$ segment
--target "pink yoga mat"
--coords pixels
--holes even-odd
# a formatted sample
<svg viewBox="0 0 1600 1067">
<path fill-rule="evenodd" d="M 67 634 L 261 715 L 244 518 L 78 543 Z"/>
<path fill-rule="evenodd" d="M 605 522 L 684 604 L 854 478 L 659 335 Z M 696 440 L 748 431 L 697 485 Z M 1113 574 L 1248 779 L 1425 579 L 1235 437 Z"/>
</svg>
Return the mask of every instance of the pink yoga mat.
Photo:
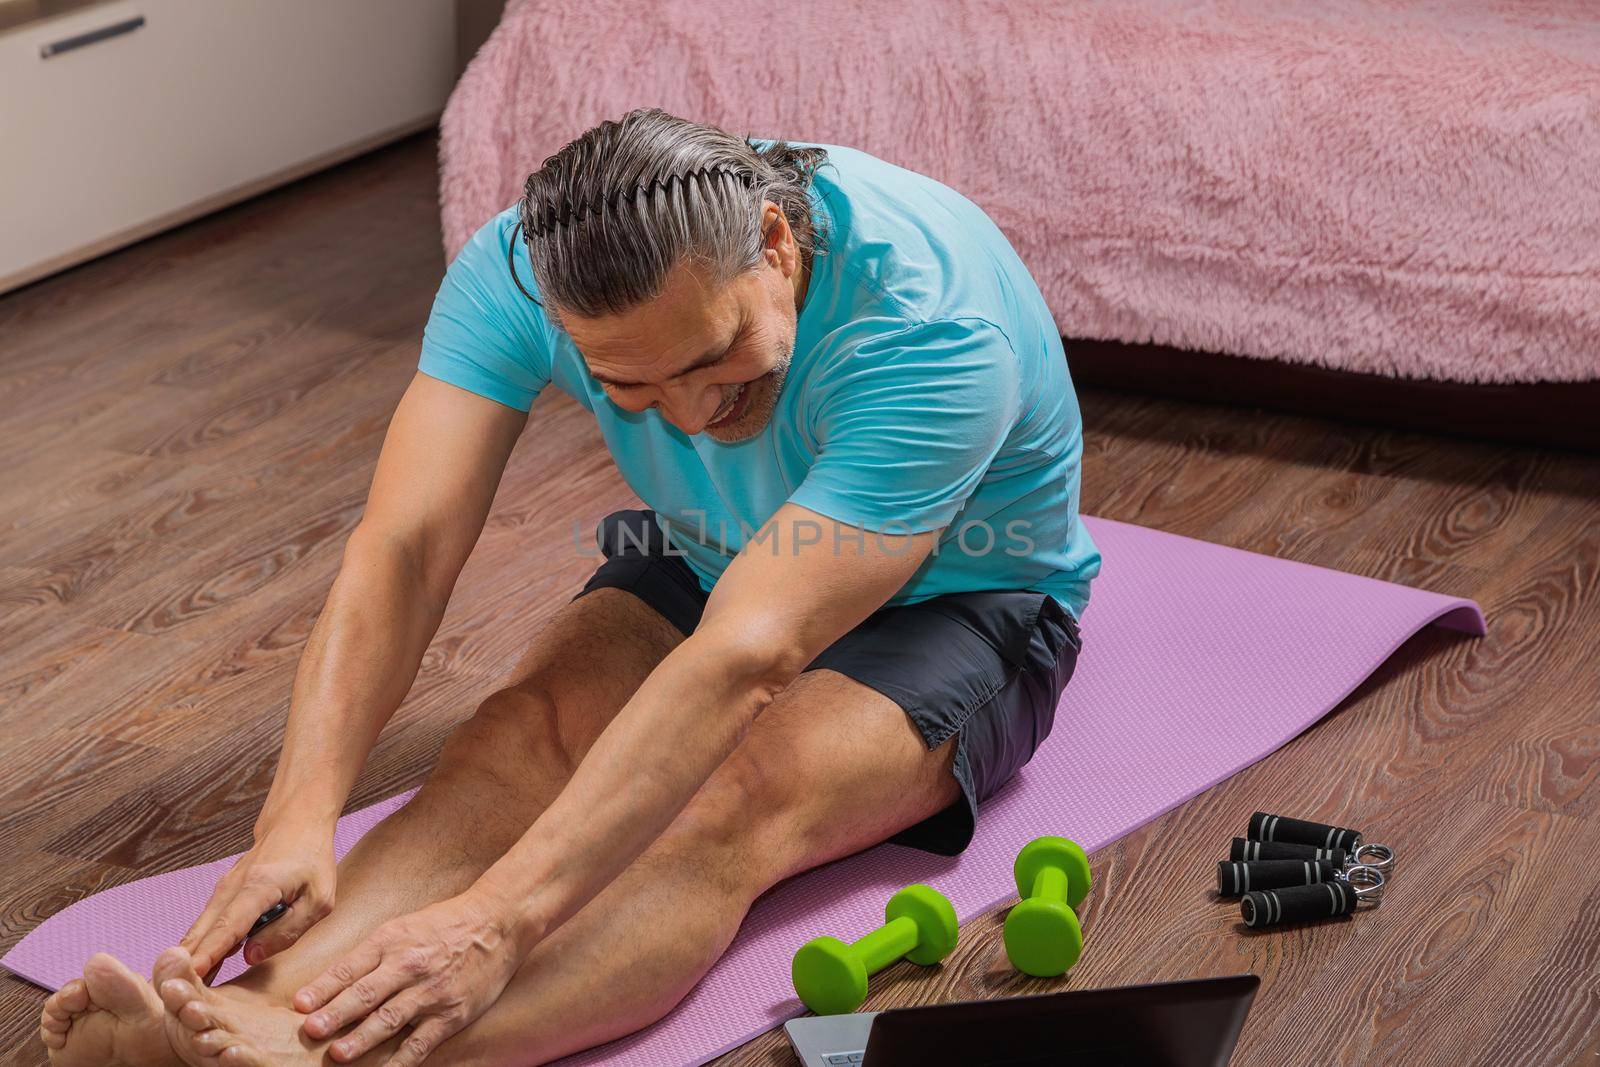
<svg viewBox="0 0 1600 1067">
<path fill-rule="evenodd" d="M 802 1012 L 789 983 L 789 961 L 796 947 L 821 932 L 850 937 L 881 923 L 884 900 L 907 883 L 924 881 L 948 894 L 963 921 L 1013 896 L 1011 861 L 1022 844 L 1045 832 L 1072 837 L 1092 852 L 1270 753 L 1321 718 L 1410 636 L 1428 623 L 1482 635 L 1483 616 L 1474 602 L 1224 547 L 1119 522 L 1086 518 L 1106 560 L 1083 621 L 1084 651 L 1046 743 L 1017 777 L 983 806 L 974 842 L 955 860 L 887 844 L 790 880 L 759 900 L 725 956 L 670 1015 L 646 1030 L 562 1061 L 567 1064 L 669 1065 L 701 1063 Z M 232 858 L 115 887 L 66 908 L 33 930 L 0 962 L 22 977 L 54 989 L 78 974 L 88 956 L 105 949 L 147 974 L 160 951 L 180 938 Z M 336 841 L 341 855 L 370 827 L 408 800 L 406 793 L 342 818 Z M 236 958 L 222 972 L 229 979 L 243 968 Z"/>
</svg>

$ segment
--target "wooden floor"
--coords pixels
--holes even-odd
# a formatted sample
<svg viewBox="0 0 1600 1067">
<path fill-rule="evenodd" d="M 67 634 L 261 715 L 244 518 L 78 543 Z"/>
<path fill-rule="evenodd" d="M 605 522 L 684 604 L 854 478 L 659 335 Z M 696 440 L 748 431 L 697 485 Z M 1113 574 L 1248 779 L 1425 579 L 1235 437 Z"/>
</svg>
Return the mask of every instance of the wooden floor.
<svg viewBox="0 0 1600 1067">
<path fill-rule="evenodd" d="M 1478 599 L 1491 621 L 1487 639 L 1422 633 L 1335 713 L 1281 751 L 1094 856 L 1096 888 L 1083 913 L 1089 948 L 1064 981 L 1018 980 L 999 951 L 997 914 L 972 923 L 952 961 L 930 973 L 905 965 L 879 977 L 869 1007 L 1253 971 L 1264 979 L 1235 1064 L 1573 1064 L 1600 1056 L 1600 460 L 1086 390 L 1085 512 Z M 388 414 L 413 371 L 420 332 L 441 273 L 432 137 L 420 137 L 0 299 L 0 949 L 46 916 L 97 889 L 242 849 L 273 769 L 292 670 L 361 507 Z M 351 802 L 363 804 L 419 782 L 447 731 L 490 690 L 536 626 L 578 586 L 593 562 L 572 551 L 571 529 L 630 501 L 586 413 L 551 390 L 534 411 L 538 445 L 519 452 L 410 699 L 383 738 Z M 1220 848 L 1258 807 L 1352 822 L 1402 850 L 1399 877 L 1381 908 L 1344 922 L 1252 935 L 1210 891 Z M 0 1050 L 24 1064 L 44 1062 L 31 1034 L 43 993 L 0 978 Z M 793 1064 L 779 1032 L 727 1057 L 728 1064 Z"/>
</svg>

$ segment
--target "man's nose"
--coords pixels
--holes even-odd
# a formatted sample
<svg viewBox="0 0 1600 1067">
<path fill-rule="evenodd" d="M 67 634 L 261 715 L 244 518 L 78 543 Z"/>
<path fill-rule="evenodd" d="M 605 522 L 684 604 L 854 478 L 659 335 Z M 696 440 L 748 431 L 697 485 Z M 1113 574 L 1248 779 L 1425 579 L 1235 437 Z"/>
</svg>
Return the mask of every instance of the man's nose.
<svg viewBox="0 0 1600 1067">
<path fill-rule="evenodd" d="M 720 387 L 692 386 L 687 384 L 661 385 L 661 408 L 668 421 L 688 435 L 700 433 L 722 403 L 723 392 Z"/>
</svg>

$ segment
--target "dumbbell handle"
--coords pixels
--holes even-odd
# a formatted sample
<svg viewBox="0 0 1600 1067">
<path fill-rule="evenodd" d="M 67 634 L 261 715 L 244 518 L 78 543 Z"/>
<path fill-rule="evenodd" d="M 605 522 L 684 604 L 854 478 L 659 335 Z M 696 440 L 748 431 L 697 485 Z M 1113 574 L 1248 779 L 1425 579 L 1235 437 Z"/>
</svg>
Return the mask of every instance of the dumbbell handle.
<svg viewBox="0 0 1600 1067">
<path fill-rule="evenodd" d="M 1329 862 L 1337 868 L 1345 867 L 1349 855 L 1342 849 L 1326 849 L 1313 846 L 1282 842 L 1270 842 L 1256 841 L 1235 837 L 1232 842 L 1229 859 L 1234 862 L 1246 862 L 1280 860 L 1320 860 Z"/>
<path fill-rule="evenodd" d="M 1358 899 L 1355 890 L 1343 879 L 1335 879 L 1323 883 L 1273 890 L 1255 891 L 1245 894 L 1241 901 L 1241 914 L 1247 926 L 1257 929 L 1284 923 L 1303 922 L 1345 915 L 1354 910 Z"/>
<path fill-rule="evenodd" d="M 1041 868 L 1035 877 L 1028 899 L 1040 899 L 1065 901 L 1068 895 L 1069 883 L 1067 874 L 1062 868 L 1053 866 Z"/>
<path fill-rule="evenodd" d="M 1359 831 L 1271 814 L 1258 811 L 1252 815 L 1247 835 L 1251 840 L 1267 842 L 1289 842 L 1331 849 L 1336 848 L 1353 851 L 1363 838 Z"/>
<path fill-rule="evenodd" d="M 851 943 L 851 947 L 856 951 L 865 970 L 870 975 L 898 960 L 917 947 L 920 935 L 916 922 L 910 916 L 901 916 L 870 932 L 858 940 Z"/>
</svg>

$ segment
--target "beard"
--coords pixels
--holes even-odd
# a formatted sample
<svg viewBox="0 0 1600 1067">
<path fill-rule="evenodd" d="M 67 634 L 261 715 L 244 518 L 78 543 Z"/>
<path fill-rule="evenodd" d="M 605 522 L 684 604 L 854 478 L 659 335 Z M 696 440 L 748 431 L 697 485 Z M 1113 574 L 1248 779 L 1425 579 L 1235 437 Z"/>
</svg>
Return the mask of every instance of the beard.
<svg viewBox="0 0 1600 1067">
<path fill-rule="evenodd" d="M 749 395 L 746 409 L 737 422 L 713 429 L 708 427 L 704 432 L 719 441 L 732 443 L 753 437 L 764 429 L 771 418 L 792 362 L 794 338 L 790 338 L 780 353 L 776 366 L 765 374 L 751 381 L 746 388 Z"/>
</svg>

